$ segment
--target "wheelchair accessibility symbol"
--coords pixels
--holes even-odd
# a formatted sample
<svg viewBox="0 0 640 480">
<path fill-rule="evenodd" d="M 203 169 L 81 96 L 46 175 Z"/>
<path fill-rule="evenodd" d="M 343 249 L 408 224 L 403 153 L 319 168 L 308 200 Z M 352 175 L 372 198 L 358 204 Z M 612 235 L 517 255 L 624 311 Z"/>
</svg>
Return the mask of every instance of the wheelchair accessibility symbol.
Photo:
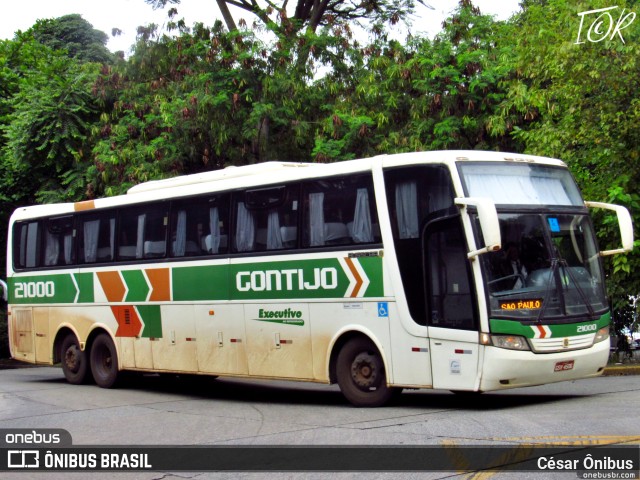
<svg viewBox="0 0 640 480">
<path fill-rule="evenodd" d="M 378 302 L 378 317 L 388 317 L 389 315 L 388 306 L 388 302 Z"/>
</svg>

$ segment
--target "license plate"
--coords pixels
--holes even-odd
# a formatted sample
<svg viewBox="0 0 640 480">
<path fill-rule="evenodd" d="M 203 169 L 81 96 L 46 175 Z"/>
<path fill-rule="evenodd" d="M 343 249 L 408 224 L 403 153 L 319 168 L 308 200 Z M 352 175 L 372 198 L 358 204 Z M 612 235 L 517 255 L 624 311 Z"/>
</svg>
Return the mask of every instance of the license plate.
<svg viewBox="0 0 640 480">
<path fill-rule="evenodd" d="M 554 368 L 554 372 L 558 372 L 572 370 L 574 367 L 574 360 L 570 360 L 572 361 L 565 361 L 556 363 Z"/>
</svg>

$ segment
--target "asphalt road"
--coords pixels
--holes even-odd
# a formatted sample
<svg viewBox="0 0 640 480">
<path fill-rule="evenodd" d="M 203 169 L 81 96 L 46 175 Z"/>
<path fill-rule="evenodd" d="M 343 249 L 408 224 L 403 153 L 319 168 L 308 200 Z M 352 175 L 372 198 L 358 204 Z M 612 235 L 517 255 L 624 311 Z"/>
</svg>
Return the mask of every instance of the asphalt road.
<svg viewBox="0 0 640 480">
<path fill-rule="evenodd" d="M 59 368 L 41 367 L 0 371 L 0 429 L 63 429 L 70 432 L 74 445 L 441 445 L 515 445 L 538 443 L 567 446 L 621 444 L 640 445 L 640 376 L 611 376 L 473 396 L 455 395 L 446 391 L 408 391 L 392 406 L 374 409 L 359 409 L 348 405 L 335 386 L 287 382 L 248 381 L 235 379 L 185 378 L 153 376 L 134 376 L 120 389 L 106 390 L 93 385 L 74 386 L 67 384 Z M 197 478 L 357 478 L 353 473 L 244 473 L 150 472 L 124 473 L 23 473 L 0 474 L 4 478 L 152 479 Z M 540 474 L 484 472 L 460 475 L 455 472 L 404 473 L 401 478 L 577 478 L 575 473 Z M 367 478 L 399 478 L 397 473 L 370 473 Z"/>
</svg>

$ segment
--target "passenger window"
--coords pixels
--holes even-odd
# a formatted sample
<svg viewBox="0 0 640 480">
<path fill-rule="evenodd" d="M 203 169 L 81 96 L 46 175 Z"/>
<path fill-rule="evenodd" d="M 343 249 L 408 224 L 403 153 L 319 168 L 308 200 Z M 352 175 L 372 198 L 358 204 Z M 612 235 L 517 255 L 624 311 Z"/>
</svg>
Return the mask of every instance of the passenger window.
<svg viewBox="0 0 640 480">
<path fill-rule="evenodd" d="M 348 177 L 332 178 L 308 183 L 304 187 L 304 211 L 305 223 L 303 243 L 305 247 L 357 244 L 379 243 L 381 239 L 371 176 Z"/>
<path fill-rule="evenodd" d="M 171 223 L 171 256 L 176 257 L 185 257 L 224 253 L 228 252 L 228 195 L 219 195 L 214 197 L 190 199 L 186 201 L 176 202 L 173 207 Z"/>
<path fill-rule="evenodd" d="M 98 215 L 84 215 L 79 218 L 78 225 L 79 247 L 79 257 L 80 263 L 92 263 L 109 262 L 115 260 L 115 222 L 116 224 L 115 212 L 111 211 Z"/>
<path fill-rule="evenodd" d="M 168 218 L 167 205 L 153 205 L 145 208 L 123 209 L 120 213 L 118 259 L 125 260 L 149 258 L 161 258 L 166 256 L 166 237 Z"/>
<path fill-rule="evenodd" d="M 298 185 L 293 186 L 283 186 L 252 190 L 236 195 L 234 201 L 235 226 L 234 239 L 234 251 L 242 252 L 279 250 L 297 247 L 297 237 L 299 210 L 298 205 Z"/>
<path fill-rule="evenodd" d="M 41 230 L 39 221 L 21 223 L 15 230 L 14 245 L 14 262 L 17 268 L 34 268 L 40 266 L 40 253 L 41 247 L 40 232 Z"/>
<path fill-rule="evenodd" d="M 45 231 L 44 266 L 56 266 L 71 265 L 75 263 L 75 232 L 73 224 L 73 216 L 61 217 L 63 218 L 50 219 L 47 223 L 47 227 Z"/>
</svg>

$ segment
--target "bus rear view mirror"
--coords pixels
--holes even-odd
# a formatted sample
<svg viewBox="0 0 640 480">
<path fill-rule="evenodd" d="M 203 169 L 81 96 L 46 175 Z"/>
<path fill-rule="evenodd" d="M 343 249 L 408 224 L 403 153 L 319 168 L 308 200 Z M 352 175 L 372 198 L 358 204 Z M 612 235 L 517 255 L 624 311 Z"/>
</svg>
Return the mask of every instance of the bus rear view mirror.
<svg viewBox="0 0 640 480">
<path fill-rule="evenodd" d="M 612 204 L 597 202 L 585 201 L 585 206 L 592 208 L 600 208 L 616 212 L 622 243 L 622 248 L 602 251 L 600 253 L 601 256 L 605 256 L 630 252 L 633 248 L 634 237 L 631 217 L 628 210 L 622 206 Z"/>
<path fill-rule="evenodd" d="M 481 254 L 501 250 L 501 239 L 500 226 L 497 213 L 494 202 L 490 198 L 472 197 L 468 198 L 455 198 L 455 204 L 466 208 L 470 206 L 476 207 L 480 227 L 485 246 L 481 249 L 470 251 L 467 256 L 470 260 Z"/>
</svg>

